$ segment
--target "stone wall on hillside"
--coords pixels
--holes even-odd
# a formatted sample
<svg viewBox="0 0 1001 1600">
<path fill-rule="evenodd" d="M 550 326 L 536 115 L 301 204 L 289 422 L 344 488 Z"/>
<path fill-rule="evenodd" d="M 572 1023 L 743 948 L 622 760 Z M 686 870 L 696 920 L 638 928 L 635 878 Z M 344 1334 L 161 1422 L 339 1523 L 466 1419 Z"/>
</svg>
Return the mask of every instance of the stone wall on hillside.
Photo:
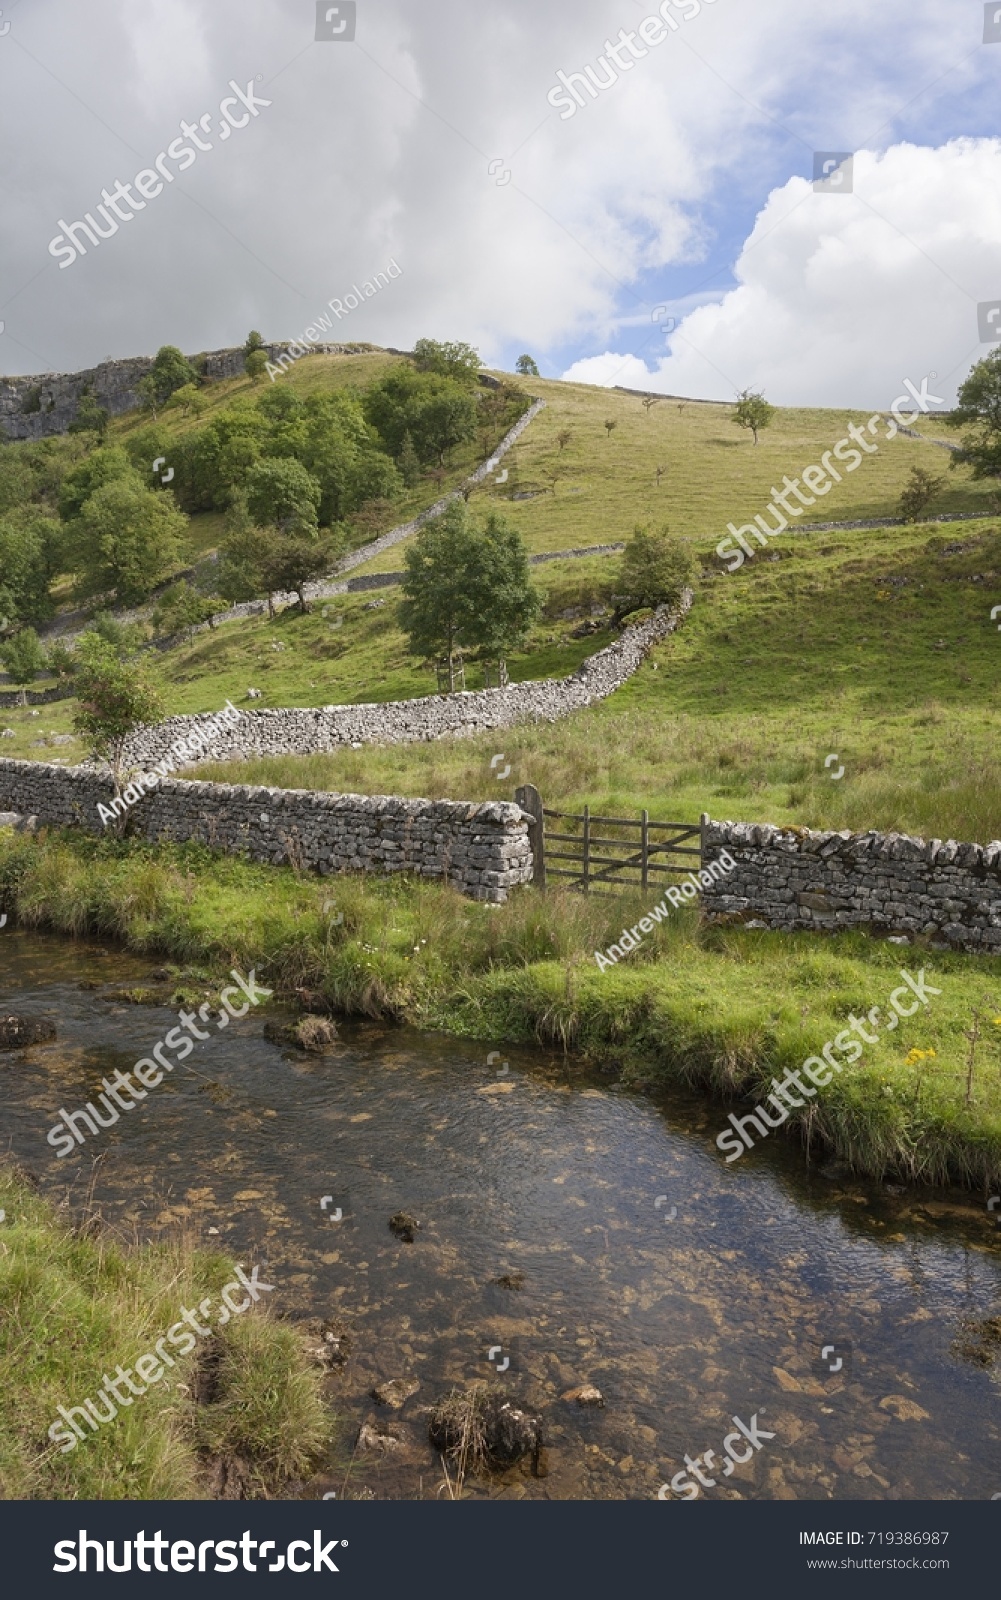
<svg viewBox="0 0 1001 1600">
<path fill-rule="evenodd" d="M 8 439 L 36 439 L 65 432 L 75 417 L 79 402 L 87 386 L 101 405 L 113 416 L 135 409 L 139 403 L 137 385 L 152 367 L 152 355 L 102 362 L 93 368 L 72 374 L 49 373 L 0 378 L 0 428 Z M 188 357 L 211 381 L 234 377 L 243 372 L 243 347 L 235 347 Z M 335 344 L 316 344 L 309 353 L 317 354 L 352 353 L 358 346 Z M 270 360 L 275 360 L 286 349 L 288 341 L 263 346 Z"/>
<path fill-rule="evenodd" d="M 926 935 L 936 944 L 989 954 L 1001 952 L 1001 840 L 984 845 L 914 838 L 903 834 L 833 832 L 729 822 L 708 823 L 704 840 L 710 858 L 727 848 L 738 867 L 704 893 L 703 905 L 710 914 L 733 914 L 777 929 L 838 930 L 863 927 L 877 934 L 900 936 Z"/>
<path fill-rule="evenodd" d="M 449 882 L 469 898 L 503 904 L 511 887 L 532 879 L 532 857 L 526 817 L 518 806 L 504 801 L 478 804 L 282 790 L 266 787 L 167 780 L 127 812 L 129 833 L 152 841 L 196 841 L 263 863 L 308 867 L 324 874 L 346 871 L 385 873 L 404 871 Z M 41 825 L 77 826 L 95 834 L 105 831 L 98 805 L 110 806 L 113 790 L 109 777 L 88 770 L 0 759 L 0 811 L 35 817 Z"/>
<path fill-rule="evenodd" d="M 192 756 L 184 764 L 193 766 L 198 759 L 237 760 L 258 756 L 328 752 L 346 744 L 370 743 L 390 745 L 472 735 L 525 722 L 552 722 L 571 715 L 612 694 L 638 669 L 652 645 L 674 631 L 693 603 L 690 589 L 675 611 L 662 607 L 646 621 L 626 630 L 617 641 L 592 655 L 569 678 L 517 683 L 501 688 L 429 696 L 398 702 L 244 711 L 237 726 L 221 738 L 213 755 Z M 128 767 L 148 770 L 191 730 L 208 722 L 209 712 L 199 716 L 176 716 L 153 727 L 139 729 L 128 741 L 125 760 Z"/>
</svg>

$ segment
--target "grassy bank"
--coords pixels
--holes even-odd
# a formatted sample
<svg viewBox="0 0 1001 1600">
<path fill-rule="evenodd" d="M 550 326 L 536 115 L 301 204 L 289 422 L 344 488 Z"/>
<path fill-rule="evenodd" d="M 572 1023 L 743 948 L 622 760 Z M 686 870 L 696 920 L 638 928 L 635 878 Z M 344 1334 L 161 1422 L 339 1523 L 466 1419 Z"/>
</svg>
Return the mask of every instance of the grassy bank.
<svg viewBox="0 0 1001 1600">
<path fill-rule="evenodd" d="M 190 962 L 221 973 L 235 963 L 256 969 L 280 996 L 303 986 L 323 990 L 333 1007 L 348 1014 L 392 1017 L 482 1041 L 486 1049 L 520 1041 L 559 1047 L 650 1091 L 680 1082 L 730 1100 L 759 1099 L 777 1074 L 815 1054 L 856 1016 L 885 1005 L 903 967 L 925 973 L 942 994 L 874 1046 L 811 1102 L 810 1125 L 795 1111 L 786 1127 L 870 1175 L 894 1172 L 913 1181 L 996 1185 L 1001 1175 L 1001 1000 L 1001 960 L 890 945 L 855 933 L 832 938 L 700 925 L 692 911 L 677 911 L 622 964 L 601 973 L 593 960 L 648 908 L 627 897 L 613 901 L 523 890 L 499 910 L 466 901 L 442 886 L 399 878 L 315 877 L 214 855 L 200 847 L 158 847 L 65 835 L 34 838 L 0 830 L 0 907 L 24 926 L 108 938 L 176 962 L 179 980 Z M 968 1030 L 975 1007 L 982 1013 L 982 1033 L 967 1094 Z"/>
<path fill-rule="evenodd" d="M 69 1451 L 49 1439 L 49 1426 L 60 1421 L 57 1407 L 79 1407 L 90 1397 L 104 1414 L 108 1404 L 97 1397 L 107 1374 L 121 1365 L 130 1371 L 180 1317 L 182 1306 L 197 1308 L 207 1295 L 218 1305 L 221 1288 L 233 1277 L 233 1262 L 220 1253 L 191 1249 L 184 1243 L 128 1249 L 112 1236 L 92 1228 L 72 1229 L 13 1167 L 0 1167 L 0 1206 L 5 1211 L 0 1254 L 0 1499 L 203 1499 L 208 1493 L 208 1462 L 238 1458 L 249 1473 L 248 1493 L 272 1492 L 306 1470 L 330 1432 L 317 1375 L 294 1328 L 253 1312 L 232 1319 L 187 1356 L 174 1347 L 175 1367 Z"/>
</svg>

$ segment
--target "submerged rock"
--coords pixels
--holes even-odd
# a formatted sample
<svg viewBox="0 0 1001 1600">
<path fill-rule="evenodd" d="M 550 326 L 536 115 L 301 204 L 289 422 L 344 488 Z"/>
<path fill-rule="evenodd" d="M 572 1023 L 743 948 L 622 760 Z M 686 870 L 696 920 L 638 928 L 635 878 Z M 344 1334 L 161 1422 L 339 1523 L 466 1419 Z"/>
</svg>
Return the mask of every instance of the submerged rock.
<svg viewBox="0 0 1001 1600">
<path fill-rule="evenodd" d="M 0 1016 L 0 1050 L 15 1050 L 55 1039 L 57 1031 L 55 1025 L 50 1019 L 7 1014 Z"/>
<path fill-rule="evenodd" d="M 400 1210 L 389 1219 L 388 1226 L 398 1239 L 409 1244 L 414 1243 L 414 1234 L 421 1226 L 420 1222 L 409 1213 Z"/>
<path fill-rule="evenodd" d="M 506 1272 L 491 1280 L 491 1284 L 510 1291 L 519 1291 L 523 1288 L 525 1280 L 523 1271 L 515 1270 L 511 1272 Z"/>
<path fill-rule="evenodd" d="M 592 1384 L 585 1384 L 569 1390 L 560 1395 L 562 1400 L 576 1403 L 581 1406 L 587 1406 L 604 1407 L 605 1402 L 600 1390 Z"/>
<path fill-rule="evenodd" d="M 370 1391 L 372 1398 L 394 1410 L 400 1410 L 409 1398 L 419 1390 L 420 1384 L 418 1380 L 408 1377 L 399 1377 L 374 1386 Z"/>
<path fill-rule="evenodd" d="M 366 1451 L 376 1450 L 384 1452 L 398 1451 L 404 1448 L 404 1441 L 392 1433 L 381 1431 L 377 1425 L 370 1422 L 365 1422 L 360 1429 L 356 1446 L 357 1450 Z"/>
</svg>

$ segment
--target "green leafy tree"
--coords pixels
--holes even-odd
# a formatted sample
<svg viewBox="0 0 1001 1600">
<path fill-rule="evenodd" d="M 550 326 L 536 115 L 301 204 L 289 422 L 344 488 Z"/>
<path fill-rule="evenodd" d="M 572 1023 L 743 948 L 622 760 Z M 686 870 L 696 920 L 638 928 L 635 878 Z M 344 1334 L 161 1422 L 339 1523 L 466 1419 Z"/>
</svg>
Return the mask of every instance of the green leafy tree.
<svg viewBox="0 0 1001 1600">
<path fill-rule="evenodd" d="M 107 409 L 101 406 L 96 398 L 89 390 L 85 390 L 78 403 L 76 414 L 68 429 L 70 433 L 92 431 L 97 434 L 99 442 L 104 443 L 110 417 Z"/>
<path fill-rule="evenodd" d="M 77 660 L 75 647 L 58 637 L 48 648 L 47 661 L 49 670 L 61 686 L 71 682 L 76 670 Z"/>
<path fill-rule="evenodd" d="M 483 660 L 494 661 L 503 669 L 507 656 L 523 644 L 532 625 L 541 611 L 541 596 L 531 581 L 528 554 L 520 533 L 495 511 L 489 514 L 482 532 L 471 541 L 466 563 L 471 604 L 471 617 L 459 641 Z"/>
<path fill-rule="evenodd" d="M 149 376 L 153 381 L 157 398 L 161 404 L 166 402 L 175 391 L 187 385 L 197 385 L 199 376 L 195 367 L 182 353 L 177 347 L 166 345 L 159 349 L 151 367 Z"/>
<path fill-rule="evenodd" d="M 604 424 L 606 431 L 606 438 L 610 439 L 612 433 L 618 426 L 617 420 L 613 419 L 605 419 Z"/>
<path fill-rule="evenodd" d="M 688 544 L 673 536 L 665 525 L 659 532 L 652 532 L 649 528 L 637 526 L 623 553 L 620 574 L 620 582 L 623 592 L 616 609 L 615 620 L 619 623 L 624 616 L 637 609 L 677 604 L 683 591 L 691 582 L 696 566 L 695 559 Z"/>
<path fill-rule="evenodd" d="M 406 430 L 403 435 L 403 439 L 397 462 L 398 468 L 404 484 L 406 488 L 413 488 L 419 483 L 421 472 L 420 462 L 416 452 L 410 432 Z"/>
<path fill-rule="evenodd" d="M 145 637 L 144 629 L 138 623 L 125 623 L 116 618 L 111 611 L 104 609 L 95 613 L 90 622 L 87 631 L 95 634 L 109 644 L 120 659 L 126 659 L 134 655 L 139 649 Z"/>
<path fill-rule="evenodd" d="M 951 427 L 965 430 L 960 449 L 953 454 L 950 466 L 955 467 L 962 464 L 971 466 L 973 478 L 1001 477 L 1001 348 L 975 364 L 959 389 L 957 406 L 943 420 Z"/>
<path fill-rule="evenodd" d="M 179 408 L 185 418 L 190 413 L 197 417 L 206 409 L 207 401 L 194 382 L 190 382 L 179 387 L 170 395 L 167 405 L 172 409 Z"/>
<path fill-rule="evenodd" d="M 770 427 L 775 409 L 762 395 L 745 388 L 738 396 L 732 420 L 741 428 L 752 432 L 754 445 L 757 445 L 759 432 Z"/>
<path fill-rule="evenodd" d="M 528 354 L 523 354 L 517 358 L 516 369 L 518 373 L 524 376 L 540 376 L 539 369 L 534 359 Z"/>
<path fill-rule="evenodd" d="M 149 490 L 137 472 L 130 470 L 91 493 L 72 523 L 70 553 L 80 595 L 109 594 L 121 605 L 132 605 L 147 599 L 156 585 L 172 573 L 188 553 L 187 517 L 176 508 L 171 492 Z"/>
<path fill-rule="evenodd" d="M 320 577 L 329 571 L 343 550 L 343 539 L 335 535 L 322 536 L 318 533 L 311 537 L 305 532 L 292 532 L 270 541 L 262 563 L 262 572 L 269 595 L 276 591 L 296 592 L 301 612 L 306 613 L 308 608 L 305 592 L 306 583 Z"/>
<path fill-rule="evenodd" d="M 225 599 L 235 603 L 252 600 L 266 590 L 265 562 L 274 537 L 271 531 L 258 526 L 248 512 L 244 492 L 237 492 L 225 517 L 223 538 L 221 542 L 217 581 L 219 592 Z M 269 612 L 273 613 L 270 591 L 268 591 Z"/>
<path fill-rule="evenodd" d="M 165 591 L 159 599 L 152 613 L 152 620 L 156 631 L 169 636 L 186 631 L 190 635 L 201 623 L 210 622 L 223 607 L 218 597 L 210 597 L 203 594 L 189 584 L 184 578 Z"/>
<path fill-rule="evenodd" d="M 318 511 L 322 495 L 320 483 L 298 461 L 291 459 L 262 460 L 252 468 L 247 479 L 247 507 L 252 518 L 260 527 L 271 527 L 283 534 L 317 533 Z"/>
<path fill-rule="evenodd" d="M 58 508 L 60 517 L 67 522 L 78 516 L 84 504 L 96 490 L 117 479 L 129 475 L 131 468 L 130 458 L 122 447 L 108 447 L 93 452 L 65 475 L 58 495 Z"/>
<path fill-rule="evenodd" d="M 258 330 L 252 329 L 248 335 L 243 348 L 245 358 L 250 356 L 255 352 L 263 350 L 264 346 L 264 341 L 262 336 Z"/>
<path fill-rule="evenodd" d="M 416 342 L 413 354 L 414 364 L 418 372 L 429 373 L 452 379 L 467 385 L 476 382 L 481 365 L 479 354 L 470 344 L 462 342 L 441 342 L 423 337 Z"/>
<path fill-rule="evenodd" d="M 21 706 L 26 704 L 28 687 L 44 669 L 46 664 L 45 653 L 34 629 L 28 627 L 20 630 L 6 643 L 0 646 L 0 656 L 13 683 L 21 689 Z"/>
<path fill-rule="evenodd" d="M 92 632 L 82 634 L 78 644 L 73 684 L 78 704 L 73 720 L 74 730 L 86 739 L 93 757 L 111 764 L 116 794 L 120 794 L 125 745 L 131 733 L 140 725 L 155 723 L 163 718 L 164 708 L 160 691 L 141 662 L 122 660 L 109 642 Z"/>
<path fill-rule="evenodd" d="M 141 378 L 136 385 L 136 391 L 141 409 L 150 413 L 155 422 L 162 405 L 155 377 L 150 373 Z"/>
<path fill-rule="evenodd" d="M 916 521 L 946 483 L 943 477 L 933 475 L 923 468 L 915 466 L 910 469 L 908 482 L 901 495 L 899 505 L 901 517 L 910 522 Z"/>
<path fill-rule="evenodd" d="M 10 511 L 0 521 L 0 615 L 23 622 L 36 622 L 44 620 L 53 614 L 54 606 L 50 593 L 51 580 L 61 568 L 65 531 L 63 525 L 29 504 Z"/>
<path fill-rule="evenodd" d="M 268 363 L 268 358 L 266 352 L 256 348 L 246 356 L 244 364 L 246 373 L 256 386 L 264 377 Z"/>
<path fill-rule="evenodd" d="M 410 652 L 422 659 L 447 662 L 450 688 L 454 687 L 456 652 L 467 648 L 488 659 L 499 659 L 522 639 L 539 609 L 539 599 L 529 580 L 527 557 L 520 536 L 497 515 L 491 515 L 483 531 L 470 524 L 463 502 L 452 502 L 442 516 L 423 526 L 405 555 L 406 572 L 399 611 L 401 625 L 408 636 Z"/>
</svg>

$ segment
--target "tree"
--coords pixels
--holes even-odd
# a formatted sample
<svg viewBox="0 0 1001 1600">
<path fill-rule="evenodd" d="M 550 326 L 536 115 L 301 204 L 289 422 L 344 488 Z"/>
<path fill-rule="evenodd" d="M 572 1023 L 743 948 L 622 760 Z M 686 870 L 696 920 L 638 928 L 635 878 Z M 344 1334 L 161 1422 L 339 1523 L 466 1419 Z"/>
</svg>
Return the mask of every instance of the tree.
<svg viewBox="0 0 1001 1600">
<path fill-rule="evenodd" d="M 21 688 L 21 706 L 27 705 L 27 687 L 46 666 L 45 653 L 34 629 L 28 627 L 20 630 L 11 640 L 0 647 L 0 656 L 13 683 Z"/>
<path fill-rule="evenodd" d="M 247 506 L 252 519 L 261 527 L 272 527 L 283 534 L 317 533 L 318 511 L 322 495 L 321 485 L 298 461 L 285 458 L 260 461 L 251 469 L 247 479 Z"/>
<path fill-rule="evenodd" d="M 156 380 L 151 373 L 144 376 L 136 385 L 136 391 L 139 397 L 140 409 L 150 412 L 155 423 L 161 403 Z"/>
<path fill-rule="evenodd" d="M 528 561 L 520 535 L 494 513 L 481 532 L 471 525 L 463 503 L 452 502 L 442 516 L 425 525 L 405 554 L 406 569 L 399 612 L 401 625 L 408 634 L 410 652 L 423 659 L 447 662 L 450 690 L 455 686 L 455 655 L 460 648 L 473 649 L 486 659 L 500 658 L 521 640 L 539 610 L 539 598 L 529 579 Z"/>
<path fill-rule="evenodd" d="M 637 526 L 623 553 L 619 582 L 624 593 L 618 599 L 615 616 L 616 623 L 633 610 L 677 604 L 683 591 L 689 584 L 695 569 L 695 559 L 688 544 L 672 536 L 666 524 L 659 532 L 651 532 L 647 527 Z"/>
<path fill-rule="evenodd" d="M 77 433 L 88 431 L 95 431 L 101 444 L 104 441 L 109 421 L 109 414 L 106 408 L 102 407 L 96 398 L 89 390 L 85 390 L 81 396 L 74 419 L 69 425 L 68 432 Z"/>
<path fill-rule="evenodd" d="M 476 382 L 481 363 L 478 353 L 470 344 L 462 342 L 441 342 L 423 337 L 416 342 L 413 354 L 414 364 L 418 372 L 429 373 L 455 380 L 467 385 Z"/>
<path fill-rule="evenodd" d="M 207 403 L 205 398 L 194 383 L 186 383 L 174 391 L 169 398 L 168 404 L 170 408 L 180 408 L 185 418 L 192 411 L 196 418 L 204 411 Z"/>
<path fill-rule="evenodd" d="M 58 509 L 60 518 L 68 522 L 78 516 L 84 504 L 95 491 L 114 480 L 128 475 L 131 470 L 131 463 L 125 450 L 120 447 L 110 447 L 94 451 L 64 476 L 58 497 Z"/>
<path fill-rule="evenodd" d="M 160 692 L 140 662 L 121 660 L 108 642 L 92 632 L 85 632 L 79 640 L 73 682 L 78 704 L 73 720 L 74 730 L 87 739 L 93 757 L 111 764 L 116 796 L 120 793 L 125 744 L 137 725 L 157 722 L 164 716 L 164 709 Z"/>
<path fill-rule="evenodd" d="M 738 426 L 752 432 L 754 445 L 758 444 L 758 433 L 770 426 L 775 410 L 764 398 L 762 394 L 746 389 L 738 395 L 732 421 Z"/>
<path fill-rule="evenodd" d="M 166 345 L 158 350 L 148 376 L 152 379 L 155 394 L 161 405 L 177 390 L 184 386 L 198 383 L 198 372 L 177 347 Z"/>
<path fill-rule="evenodd" d="M 105 609 L 95 613 L 91 620 L 87 631 L 95 634 L 109 644 L 119 658 L 123 660 L 135 654 L 139 649 L 145 637 L 144 629 L 138 623 L 122 623 L 109 610 Z"/>
<path fill-rule="evenodd" d="M 920 467 L 915 466 L 910 469 L 909 481 L 901 495 L 899 505 L 901 518 L 909 522 L 916 521 L 928 505 L 935 497 L 944 485 L 946 479 L 933 475 Z"/>
<path fill-rule="evenodd" d="M 266 587 L 264 563 L 273 539 L 272 533 L 257 526 L 248 512 L 245 495 L 241 491 L 235 495 L 225 518 L 217 577 L 219 593 L 230 602 L 243 602 L 257 597 Z M 269 614 L 273 614 L 272 594 L 268 592 Z"/>
<path fill-rule="evenodd" d="M 249 353 L 245 359 L 245 371 L 255 385 L 261 381 L 265 373 L 268 363 L 268 358 L 266 352 L 258 348 Z"/>
<path fill-rule="evenodd" d="M 30 505 L 18 507 L 0 518 L 0 616 L 23 622 L 38 622 L 52 615 L 54 607 L 50 594 L 51 581 L 61 567 L 64 538 L 64 526 L 43 513 L 41 509 Z"/>
<path fill-rule="evenodd" d="M 641 401 L 646 413 L 648 419 L 649 417 L 651 408 L 655 404 L 659 402 L 662 397 L 658 396 L 645 396 Z"/>
<path fill-rule="evenodd" d="M 316 533 L 311 537 L 307 532 L 297 533 L 293 532 L 270 541 L 262 562 L 262 573 L 269 595 L 275 591 L 292 591 L 297 594 L 301 612 L 305 614 L 309 610 L 305 595 L 305 584 L 327 573 L 343 551 L 345 541 L 335 535 L 323 537 Z"/>
<path fill-rule="evenodd" d="M 531 581 L 528 554 L 521 536 L 497 511 L 489 514 L 482 533 L 470 542 L 467 564 L 471 614 L 468 626 L 462 633 L 459 643 L 474 650 L 480 660 L 497 661 L 501 678 L 506 656 L 521 645 L 541 610 L 541 596 Z"/>
<path fill-rule="evenodd" d="M 155 586 L 174 571 L 188 551 L 187 517 L 177 509 L 171 492 L 148 489 L 139 474 L 131 469 L 91 493 L 72 523 L 70 537 L 70 558 L 80 595 L 113 594 L 119 604 L 132 605 L 147 599 Z"/>
<path fill-rule="evenodd" d="M 377 431 L 386 448 L 392 456 L 399 457 L 405 433 L 409 432 L 419 460 L 424 464 L 437 458 L 441 463 L 449 448 L 475 436 L 477 421 L 477 397 L 468 384 L 433 372 L 416 371 L 402 364 L 369 388 L 363 400 L 365 418 Z"/>
<path fill-rule="evenodd" d="M 604 422 L 604 426 L 606 430 L 606 438 L 610 438 L 612 433 L 618 425 L 617 421 L 614 419 L 606 419 Z"/>
<path fill-rule="evenodd" d="M 572 430 L 568 428 L 563 428 L 556 434 L 556 441 L 561 454 L 573 437 Z"/>
<path fill-rule="evenodd" d="M 243 348 L 245 358 L 250 356 L 255 352 L 263 350 L 264 346 L 264 341 L 262 336 L 259 331 L 252 329 L 248 335 Z"/>
<path fill-rule="evenodd" d="M 404 433 L 400 452 L 396 462 L 405 487 L 412 488 L 416 486 L 420 479 L 420 462 L 414 447 L 411 433 L 407 429 Z"/>
<path fill-rule="evenodd" d="M 974 479 L 1001 476 L 1001 348 L 975 364 L 959 389 L 957 406 L 943 419 L 950 427 L 966 429 L 960 449 L 952 454 L 951 467 L 963 464 L 971 466 Z"/>
<path fill-rule="evenodd" d="M 534 359 L 528 354 L 523 354 L 517 359 L 516 366 L 518 373 L 524 376 L 540 377 L 539 369 Z"/>
<path fill-rule="evenodd" d="M 151 615 L 155 628 L 167 636 L 186 631 L 191 635 L 197 626 L 205 622 L 210 622 L 223 607 L 217 597 L 206 596 L 182 579 L 165 591 L 158 601 Z"/>
</svg>

